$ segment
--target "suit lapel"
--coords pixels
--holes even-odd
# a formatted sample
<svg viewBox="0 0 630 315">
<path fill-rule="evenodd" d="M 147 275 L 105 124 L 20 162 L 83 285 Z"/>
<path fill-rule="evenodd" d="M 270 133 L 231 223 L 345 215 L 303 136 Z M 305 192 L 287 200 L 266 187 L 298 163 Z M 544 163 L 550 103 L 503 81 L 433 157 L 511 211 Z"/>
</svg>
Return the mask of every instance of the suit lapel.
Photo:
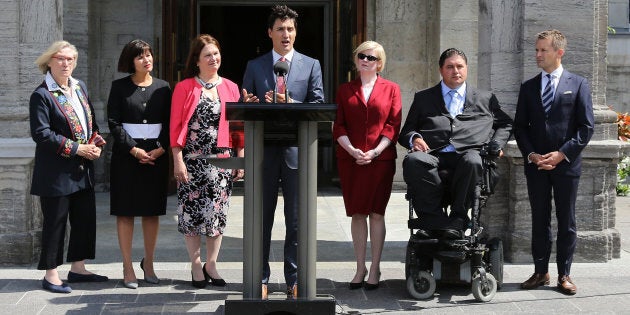
<svg viewBox="0 0 630 315">
<path fill-rule="evenodd" d="M 290 63 L 290 68 L 287 80 L 287 84 L 291 84 L 294 83 L 298 73 L 301 73 L 303 70 L 303 66 L 302 55 L 296 51 L 294 51 L 293 58 Z"/>
</svg>

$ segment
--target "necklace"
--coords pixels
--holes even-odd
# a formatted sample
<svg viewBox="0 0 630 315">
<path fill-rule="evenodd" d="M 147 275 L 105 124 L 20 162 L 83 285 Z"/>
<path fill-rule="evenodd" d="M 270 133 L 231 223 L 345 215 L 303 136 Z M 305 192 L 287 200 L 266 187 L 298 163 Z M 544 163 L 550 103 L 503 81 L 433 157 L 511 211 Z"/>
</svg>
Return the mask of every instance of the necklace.
<svg viewBox="0 0 630 315">
<path fill-rule="evenodd" d="M 209 83 L 205 82 L 198 76 L 196 76 L 197 81 L 205 88 L 209 90 L 217 86 L 218 82 L 218 81 L 214 83 Z"/>
</svg>

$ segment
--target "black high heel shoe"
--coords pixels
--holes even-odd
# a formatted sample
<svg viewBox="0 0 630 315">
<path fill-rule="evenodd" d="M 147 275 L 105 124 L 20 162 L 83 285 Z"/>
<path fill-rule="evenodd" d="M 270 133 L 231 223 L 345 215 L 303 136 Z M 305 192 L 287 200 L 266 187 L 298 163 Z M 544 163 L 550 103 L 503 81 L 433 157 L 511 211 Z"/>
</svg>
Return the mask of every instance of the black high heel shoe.
<svg viewBox="0 0 630 315">
<path fill-rule="evenodd" d="M 203 268 L 202 268 L 206 282 L 209 281 L 210 281 L 211 285 L 216 286 L 222 287 L 226 285 L 226 281 L 224 279 L 218 278 L 212 278 L 206 270 L 206 265 L 204 262 Z"/>
<path fill-rule="evenodd" d="M 361 282 L 356 283 L 354 282 L 349 282 L 349 288 L 350 290 L 354 290 L 359 289 L 364 286 L 365 282 L 365 277 L 366 277 L 368 273 L 366 269 L 362 278 Z"/>
<path fill-rule="evenodd" d="M 380 283 L 380 278 L 381 274 L 379 270 L 378 276 L 378 280 L 376 284 L 368 283 L 370 282 L 365 282 L 364 287 L 365 290 L 374 290 L 378 288 Z"/>
<path fill-rule="evenodd" d="M 202 280 L 195 280 L 194 277 L 192 270 L 191 272 L 191 276 L 192 278 L 191 283 L 193 287 L 198 288 L 204 288 L 206 287 L 208 283 L 204 275 L 204 279 Z"/>
</svg>

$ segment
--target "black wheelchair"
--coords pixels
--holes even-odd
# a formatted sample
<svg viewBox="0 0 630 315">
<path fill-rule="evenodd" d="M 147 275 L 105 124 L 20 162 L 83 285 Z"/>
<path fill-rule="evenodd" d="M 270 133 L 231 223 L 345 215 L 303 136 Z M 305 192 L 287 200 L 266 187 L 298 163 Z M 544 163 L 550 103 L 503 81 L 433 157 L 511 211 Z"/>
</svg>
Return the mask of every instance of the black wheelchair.
<svg viewBox="0 0 630 315">
<path fill-rule="evenodd" d="M 480 148 L 480 155 L 482 159 L 482 177 L 475 189 L 475 193 L 470 212 L 470 220 L 467 233 L 462 233 L 460 238 L 454 239 L 422 235 L 420 230 L 424 228 L 421 217 L 416 217 L 409 189 L 405 197 L 409 202 L 409 214 L 408 227 L 410 231 L 410 238 L 407 244 L 405 266 L 406 287 L 410 295 L 417 299 L 428 299 L 434 295 L 437 283 L 460 284 L 471 284 L 472 293 L 476 300 L 484 302 L 490 301 L 503 284 L 503 269 L 504 261 L 502 240 L 498 238 L 489 239 L 482 235 L 483 228 L 479 222 L 482 210 L 485 206 L 489 196 L 493 194 L 495 185 L 497 180 L 496 161 L 500 151 L 498 144 L 492 142 Z M 443 197 L 442 205 L 445 216 L 448 210 L 448 199 Z M 440 174 L 441 177 L 449 174 Z"/>
</svg>

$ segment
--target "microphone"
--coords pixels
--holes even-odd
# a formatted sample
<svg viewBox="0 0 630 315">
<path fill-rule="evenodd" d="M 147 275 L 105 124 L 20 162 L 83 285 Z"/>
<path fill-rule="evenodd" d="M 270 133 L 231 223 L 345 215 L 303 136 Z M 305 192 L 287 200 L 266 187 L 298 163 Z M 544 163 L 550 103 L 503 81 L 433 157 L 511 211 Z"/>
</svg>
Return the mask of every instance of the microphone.
<svg viewBox="0 0 630 315">
<path fill-rule="evenodd" d="M 288 102 L 288 93 L 286 93 L 286 79 L 285 77 L 289 70 L 289 64 L 285 61 L 280 60 L 274 64 L 273 70 L 277 78 L 273 100 L 274 103 L 277 103 L 276 96 L 280 84 L 283 90 L 284 91 L 280 91 L 284 94 L 285 92 L 285 102 Z"/>
<path fill-rule="evenodd" d="M 290 68 L 288 63 L 285 61 L 279 61 L 275 64 L 274 65 L 274 73 L 278 76 L 285 76 L 288 72 Z"/>
</svg>

